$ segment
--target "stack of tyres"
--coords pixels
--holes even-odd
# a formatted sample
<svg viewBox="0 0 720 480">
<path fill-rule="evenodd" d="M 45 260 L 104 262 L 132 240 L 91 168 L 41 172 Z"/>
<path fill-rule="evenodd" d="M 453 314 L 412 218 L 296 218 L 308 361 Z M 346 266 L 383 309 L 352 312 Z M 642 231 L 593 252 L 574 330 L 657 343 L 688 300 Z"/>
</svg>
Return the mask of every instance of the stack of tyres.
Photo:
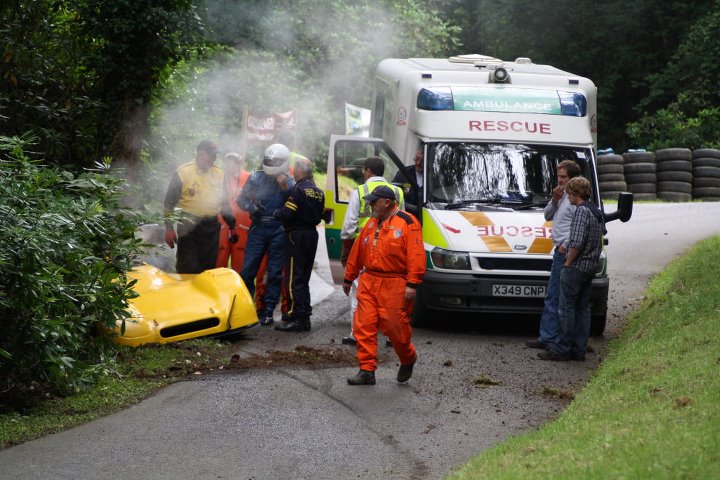
<svg viewBox="0 0 720 480">
<path fill-rule="evenodd" d="M 635 200 L 657 200 L 657 182 L 655 156 L 653 152 L 625 152 L 623 156 L 624 174 L 627 185 L 629 191 L 633 193 Z"/>
<path fill-rule="evenodd" d="M 692 198 L 692 183 L 693 179 L 692 166 L 692 153 L 689 149 L 683 148 L 668 148 L 655 151 L 655 156 L 657 168 L 657 197 L 665 201 L 678 202 L 689 202 Z"/>
<path fill-rule="evenodd" d="M 692 172 L 693 176 L 692 185 L 692 197 L 698 199 L 716 201 L 720 200 L 720 150 L 716 149 L 697 149 L 692 152 Z"/>
<path fill-rule="evenodd" d="M 623 156 L 611 153 L 597 156 L 597 168 L 599 187 L 599 191 L 601 198 L 606 199 L 617 200 L 619 193 L 627 191 L 627 186 L 624 175 Z"/>
</svg>

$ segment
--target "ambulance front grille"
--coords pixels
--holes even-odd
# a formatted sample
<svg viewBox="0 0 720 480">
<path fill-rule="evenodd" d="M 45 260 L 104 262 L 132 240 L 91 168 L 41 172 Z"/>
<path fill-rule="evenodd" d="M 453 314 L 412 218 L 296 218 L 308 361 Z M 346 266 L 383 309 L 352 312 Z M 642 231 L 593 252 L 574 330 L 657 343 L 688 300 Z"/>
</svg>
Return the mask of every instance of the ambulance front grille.
<svg viewBox="0 0 720 480">
<path fill-rule="evenodd" d="M 163 338 L 169 338 L 216 327 L 220 324 L 220 319 L 213 317 L 194 321 L 161 329 L 160 334 Z"/>
<path fill-rule="evenodd" d="M 480 268 L 484 270 L 504 270 L 527 271 L 537 271 L 550 272 L 552 263 L 552 259 L 507 258 L 487 257 L 480 257 L 478 261 Z"/>
</svg>

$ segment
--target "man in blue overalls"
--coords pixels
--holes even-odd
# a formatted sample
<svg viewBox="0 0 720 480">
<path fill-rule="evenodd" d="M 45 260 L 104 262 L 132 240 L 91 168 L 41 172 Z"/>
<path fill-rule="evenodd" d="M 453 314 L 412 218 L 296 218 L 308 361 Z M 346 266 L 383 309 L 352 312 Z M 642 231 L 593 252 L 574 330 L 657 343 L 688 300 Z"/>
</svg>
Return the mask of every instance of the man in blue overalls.
<svg viewBox="0 0 720 480">
<path fill-rule="evenodd" d="M 273 217 L 273 212 L 284 205 L 288 189 L 294 187 L 294 180 L 289 175 L 289 164 L 290 152 L 283 144 L 273 144 L 264 151 L 262 169 L 252 174 L 238 200 L 239 207 L 249 212 L 252 220 L 252 225 L 249 231 L 243 268 L 241 272 L 241 276 L 250 293 L 254 296 L 256 276 L 264 255 L 268 253 L 267 280 L 267 290 L 264 296 L 265 312 L 258 312 L 260 325 L 269 325 L 273 323 L 273 312 L 280 297 L 282 278 L 282 271 L 287 255 L 287 240 L 280 221 Z"/>
</svg>

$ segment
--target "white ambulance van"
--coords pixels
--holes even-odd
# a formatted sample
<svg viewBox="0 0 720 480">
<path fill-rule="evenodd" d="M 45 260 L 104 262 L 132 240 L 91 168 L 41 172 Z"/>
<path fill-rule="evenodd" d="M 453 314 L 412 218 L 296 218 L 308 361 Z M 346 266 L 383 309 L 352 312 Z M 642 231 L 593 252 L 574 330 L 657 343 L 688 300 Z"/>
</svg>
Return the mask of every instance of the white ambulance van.
<svg viewBox="0 0 720 480">
<path fill-rule="evenodd" d="M 556 183 L 556 164 L 565 159 L 575 160 L 593 187 L 592 202 L 601 207 L 596 170 L 596 87 L 591 80 L 545 65 L 535 65 L 527 57 L 508 62 L 480 55 L 470 55 L 441 59 L 385 59 L 379 64 L 374 82 L 371 134 L 374 138 L 332 136 L 329 154 L 326 205 L 334 215 L 324 229 L 335 282 L 342 283 L 341 246 L 340 233 L 351 190 L 362 181 L 362 163 L 369 156 L 380 156 L 385 162 L 385 179 L 403 185 L 416 202 L 405 207 L 421 221 L 428 271 L 418 294 L 413 321 L 415 325 L 453 321 L 453 313 L 472 312 L 480 321 L 489 314 L 541 314 L 552 258 L 552 222 L 546 222 L 542 213 Z M 605 328 L 609 282 L 605 251 L 592 287 L 592 334 L 601 334 Z M 628 221 L 632 213 L 632 194 L 620 194 L 617 211 L 605 215 L 606 220 Z M 420 182 L 413 182 L 413 158 L 420 147 L 425 155 Z"/>
</svg>

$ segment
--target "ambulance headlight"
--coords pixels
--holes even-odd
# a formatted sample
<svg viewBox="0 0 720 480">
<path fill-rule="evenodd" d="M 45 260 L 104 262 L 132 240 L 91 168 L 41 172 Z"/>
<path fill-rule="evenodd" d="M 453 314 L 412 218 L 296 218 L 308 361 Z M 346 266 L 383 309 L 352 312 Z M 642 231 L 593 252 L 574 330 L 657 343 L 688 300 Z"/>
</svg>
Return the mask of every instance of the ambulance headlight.
<svg viewBox="0 0 720 480">
<path fill-rule="evenodd" d="M 605 251 L 604 248 L 601 252 L 596 273 L 597 278 L 598 277 L 603 277 L 607 276 L 607 256 Z"/>
<path fill-rule="evenodd" d="M 464 270 L 470 270 L 470 260 L 468 252 L 461 252 L 451 251 L 439 248 L 434 248 L 431 252 L 431 257 L 433 265 L 438 268 Z"/>
</svg>

